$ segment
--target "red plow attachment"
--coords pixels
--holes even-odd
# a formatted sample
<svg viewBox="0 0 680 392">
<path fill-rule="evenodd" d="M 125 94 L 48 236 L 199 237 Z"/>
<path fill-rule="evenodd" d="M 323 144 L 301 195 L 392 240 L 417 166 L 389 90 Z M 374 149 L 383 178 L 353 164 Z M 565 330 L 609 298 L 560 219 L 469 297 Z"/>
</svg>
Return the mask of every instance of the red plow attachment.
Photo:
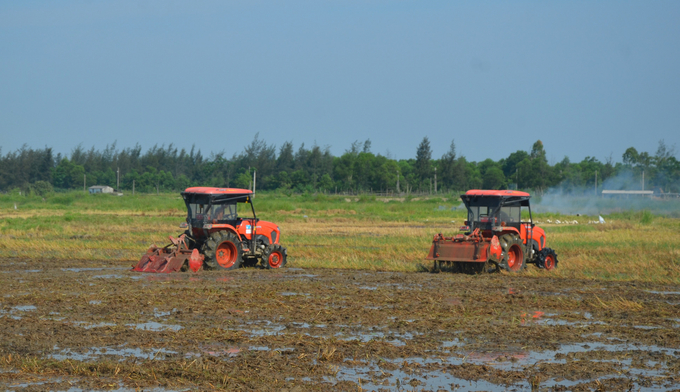
<svg viewBox="0 0 680 392">
<path fill-rule="evenodd" d="M 190 250 L 187 245 L 185 236 L 183 233 L 180 237 L 176 238 L 169 236 L 171 243 L 162 248 L 152 245 L 142 257 L 137 266 L 133 268 L 133 271 L 141 272 L 162 273 L 166 273 L 182 271 L 189 269 L 196 273 L 202 267 L 204 256 L 199 253 L 197 249 Z"/>
<path fill-rule="evenodd" d="M 488 261 L 499 263 L 502 259 L 502 249 L 497 237 L 487 238 L 483 237 L 477 228 L 469 235 L 464 235 L 460 234 L 453 237 L 443 237 L 440 233 L 434 237 L 432 246 L 426 259 L 435 261 L 436 265 L 443 262 L 447 264 L 454 263 L 485 263 Z"/>
</svg>

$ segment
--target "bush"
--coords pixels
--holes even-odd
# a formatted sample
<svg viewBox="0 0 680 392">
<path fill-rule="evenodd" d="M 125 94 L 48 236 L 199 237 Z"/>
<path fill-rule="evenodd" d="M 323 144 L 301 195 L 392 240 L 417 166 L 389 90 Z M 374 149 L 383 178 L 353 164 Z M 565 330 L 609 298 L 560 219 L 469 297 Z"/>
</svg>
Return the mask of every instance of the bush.
<svg viewBox="0 0 680 392">
<path fill-rule="evenodd" d="M 28 190 L 29 194 L 34 194 L 41 197 L 44 197 L 52 194 L 54 191 L 52 184 L 48 182 L 44 181 L 37 181 L 33 184 L 29 185 Z"/>
<path fill-rule="evenodd" d="M 653 222 L 654 216 L 651 212 L 647 210 L 644 210 L 640 212 L 640 223 L 643 224 L 649 224 Z"/>
</svg>

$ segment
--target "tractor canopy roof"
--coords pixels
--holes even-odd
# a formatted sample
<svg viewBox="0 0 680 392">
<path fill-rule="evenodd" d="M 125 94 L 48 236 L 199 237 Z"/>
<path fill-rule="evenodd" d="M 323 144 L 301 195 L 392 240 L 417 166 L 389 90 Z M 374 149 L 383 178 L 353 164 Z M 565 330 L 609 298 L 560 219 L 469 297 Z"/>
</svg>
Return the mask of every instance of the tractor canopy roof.
<svg viewBox="0 0 680 392">
<path fill-rule="evenodd" d="M 198 187 L 191 187 L 182 192 L 181 194 L 187 203 L 214 204 L 220 204 L 240 202 L 249 202 L 253 192 L 247 189 L 231 188 Z"/>
<path fill-rule="evenodd" d="M 529 206 L 529 200 L 531 196 L 529 193 L 512 190 L 469 190 L 463 195 L 461 195 L 461 199 L 465 204 L 467 206 L 497 206 L 512 205 Z"/>
</svg>

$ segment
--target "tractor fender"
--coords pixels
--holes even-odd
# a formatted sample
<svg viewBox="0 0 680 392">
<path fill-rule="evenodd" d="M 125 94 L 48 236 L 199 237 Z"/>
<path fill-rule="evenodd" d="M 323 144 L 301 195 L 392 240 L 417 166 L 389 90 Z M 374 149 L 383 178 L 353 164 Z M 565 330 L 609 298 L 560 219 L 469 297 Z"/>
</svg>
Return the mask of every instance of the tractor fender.
<svg viewBox="0 0 680 392">
<path fill-rule="evenodd" d="M 506 226 L 502 226 L 503 230 L 499 233 L 496 235 L 500 238 L 502 235 L 510 233 L 515 233 L 519 235 L 520 235 L 520 233 L 518 229 L 514 227 Z"/>
<path fill-rule="evenodd" d="M 238 232 L 232 225 L 226 224 L 212 224 L 211 227 L 208 232 L 208 236 L 213 233 L 219 231 L 228 231 L 233 233 L 238 236 L 239 236 Z"/>
</svg>

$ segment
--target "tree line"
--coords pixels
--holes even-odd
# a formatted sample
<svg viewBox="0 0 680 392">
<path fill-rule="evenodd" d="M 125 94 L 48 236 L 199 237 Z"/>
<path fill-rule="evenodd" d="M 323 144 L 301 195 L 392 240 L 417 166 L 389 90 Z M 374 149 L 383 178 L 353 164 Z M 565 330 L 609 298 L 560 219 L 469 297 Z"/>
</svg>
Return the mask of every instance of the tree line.
<svg viewBox="0 0 680 392">
<path fill-rule="evenodd" d="M 528 151 L 519 150 L 500 160 L 469 161 L 457 153 L 454 140 L 441 158 L 433 158 L 429 139 L 425 136 L 415 151 L 415 158 L 398 160 L 371 152 L 371 140 L 356 141 L 340 156 L 333 156 L 327 147 L 300 145 L 296 150 L 292 142 L 286 142 L 279 147 L 267 143 L 256 134 L 252 142 L 241 152 L 228 159 L 223 151 L 206 157 L 193 147 L 188 151 L 173 145 L 153 147 L 143 152 L 140 146 L 118 149 L 115 143 L 101 150 L 75 147 L 69 156 L 54 153 L 52 148 L 33 149 L 26 146 L 3 155 L 0 148 L 0 191 L 5 192 L 16 189 L 41 194 L 58 190 L 82 189 L 94 185 L 107 185 L 122 191 L 135 189 L 140 192 L 179 191 L 191 186 L 205 186 L 251 188 L 256 177 L 256 190 L 278 190 L 286 192 L 390 192 L 394 193 L 463 191 L 467 189 L 525 189 L 540 193 L 557 186 L 562 192 L 593 193 L 598 189 L 641 189 L 644 177 L 645 189 L 674 193 L 680 192 L 680 162 L 675 158 L 675 146 L 667 146 L 662 139 L 655 153 L 639 152 L 632 146 L 625 151 L 620 162 L 615 162 L 611 156 L 603 162 L 594 157 L 587 157 L 580 162 L 571 162 L 568 157 L 552 165 L 548 162 L 543 144 L 540 140 L 535 142 Z"/>
</svg>

